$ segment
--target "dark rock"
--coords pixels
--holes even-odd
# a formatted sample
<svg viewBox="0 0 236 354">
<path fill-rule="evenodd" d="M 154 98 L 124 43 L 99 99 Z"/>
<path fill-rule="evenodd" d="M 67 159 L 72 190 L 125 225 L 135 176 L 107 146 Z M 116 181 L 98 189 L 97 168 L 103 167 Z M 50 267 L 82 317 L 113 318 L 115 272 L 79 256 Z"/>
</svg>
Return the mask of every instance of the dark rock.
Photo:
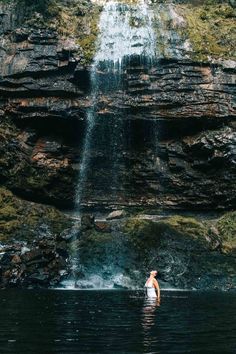
<svg viewBox="0 0 236 354">
<path fill-rule="evenodd" d="M 232 239 L 231 232 L 234 228 L 234 214 L 227 214 L 216 223 L 215 220 L 206 222 L 189 217 L 175 216 L 169 217 L 156 222 L 144 219 L 140 216 L 135 218 L 130 218 L 125 221 L 116 221 L 116 226 L 111 233 L 98 233 L 91 229 L 84 233 L 80 241 L 80 261 L 83 266 L 83 272 L 87 276 L 95 274 L 122 286 L 123 282 L 117 282 L 115 277 L 119 274 L 126 278 L 125 284 L 129 287 L 135 286 L 142 287 L 145 281 L 146 274 L 152 269 L 158 269 L 159 278 L 174 287 L 182 288 L 209 289 L 221 289 L 236 288 L 236 259 L 234 255 L 234 238 Z M 225 246 L 225 255 L 221 250 Z"/>
<path fill-rule="evenodd" d="M 15 254 L 12 259 L 11 261 L 13 264 L 17 264 L 21 263 L 21 257 L 20 259 L 19 255 Z"/>
<path fill-rule="evenodd" d="M 68 272 L 67 268 L 68 266 L 67 260 L 68 256 L 68 252 L 67 245 L 64 241 L 58 244 L 54 243 L 52 244 L 50 240 L 44 239 L 42 248 L 42 240 L 34 240 L 31 246 L 31 251 L 27 251 L 20 255 L 18 250 L 14 251 L 10 250 L 3 255 L 5 256 L 0 259 L 0 286 L 3 287 L 15 286 L 20 287 L 33 286 L 31 287 L 39 286 L 47 287 L 53 284 L 56 285 Z"/>
<path fill-rule="evenodd" d="M 47 285 L 49 282 L 49 278 L 48 274 L 33 274 L 26 280 L 29 282 L 33 284 L 35 283 L 38 284 Z"/>
<path fill-rule="evenodd" d="M 6 253 L 2 256 L 1 261 L 1 265 L 5 266 L 9 264 L 11 262 L 12 256 L 10 254 Z"/>
<path fill-rule="evenodd" d="M 13 40 L 17 43 L 22 42 L 27 40 L 29 35 L 29 30 L 26 28 L 18 28 L 18 30 L 17 28 L 13 34 Z"/>
<path fill-rule="evenodd" d="M 79 234 L 80 231 L 78 227 L 74 227 L 67 229 L 62 232 L 58 237 L 58 240 L 62 240 L 60 239 L 67 241 L 65 242 L 69 242 L 78 238 Z"/>
<path fill-rule="evenodd" d="M 56 246 L 56 250 L 57 254 L 64 258 L 65 259 L 69 257 L 68 248 L 67 243 L 64 241 L 59 243 Z"/>
<path fill-rule="evenodd" d="M 83 231 L 88 229 L 92 229 L 94 226 L 94 216 L 89 214 L 83 214 L 81 217 L 81 230 Z"/>
<path fill-rule="evenodd" d="M 95 229 L 99 232 L 110 232 L 111 230 L 111 225 L 105 221 L 97 221 L 99 220 L 95 221 Z"/>
<path fill-rule="evenodd" d="M 40 249 L 37 248 L 29 252 L 27 252 L 23 255 L 22 256 L 22 260 L 27 263 L 33 261 L 31 260 L 40 259 L 43 255 Z"/>
</svg>

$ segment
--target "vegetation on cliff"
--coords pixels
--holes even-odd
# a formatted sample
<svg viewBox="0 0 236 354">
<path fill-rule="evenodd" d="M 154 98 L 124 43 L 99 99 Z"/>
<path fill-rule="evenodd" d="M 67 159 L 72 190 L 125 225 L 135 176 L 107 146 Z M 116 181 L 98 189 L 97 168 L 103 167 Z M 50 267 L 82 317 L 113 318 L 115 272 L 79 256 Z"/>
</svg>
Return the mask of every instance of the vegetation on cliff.
<svg viewBox="0 0 236 354">
<path fill-rule="evenodd" d="M 185 217 L 177 215 L 155 222 L 151 221 L 140 218 L 132 218 L 128 219 L 124 227 L 124 232 L 127 233 L 132 240 L 133 245 L 138 248 L 141 254 L 145 248 L 159 247 L 161 244 L 163 236 L 165 238 L 171 235 L 177 236 L 180 240 L 184 241 L 185 237 L 187 242 L 190 241 L 194 242 L 199 243 L 205 246 L 208 243 L 207 238 L 207 226 L 201 222 L 191 217 Z"/>
<path fill-rule="evenodd" d="M 71 225 L 71 221 L 63 214 L 54 208 L 26 201 L 16 197 L 8 190 L 1 187 L 0 190 L 0 242 L 8 242 L 12 240 L 18 240 L 22 241 L 27 240 L 31 241 L 35 238 L 39 237 L 41 233 L 44 235 L 49 232 L 56 235 L 62 232 L 63 230 Z"/>
<path fill-rule="evenodd" d="M 233 212 L 230 212 L 225 214 L 222 218 L 219 219 L 216 225 L 217 231 L 218 229 L 218 234 L 221 241 L 221 251 L 227 254 L 233 253 L 231 254 L 236 254 L 236 211 Z"/>
<path fill-rule="evenodd" d="M 236 26 L 236 10 L 228 4 L 228 2 L 219 3 L 218 1 L 208 1 L 198 5 L 191 4 L 183 5 L 178 5 L 179 13 L 182 15 L 186 22 L 186 27 L 182 28 L 180 31 L 182 35 L 189 39 L 193 47 L 193 50 L 191 56 L 195 59 L 200 61 L 209 60 L 210 57 L 215 58 L 224 58 L 226 59 L 235 58 L 236 53 L 235 48 Z"/>
<path fill-rule="evenodd" d="M 174 235 L 180 239 L 196 243 L 204 247 L 214 250 L 215 248 L 219 248 L 222 253 L 229 254 L 233 254 L 236 250 L 236 211 L 225 214 L 217 220 L 212 220 L 202 221 L 192 217 L 186 217 L 177 215 L 162 219 L 157 222 L 146 220 L 141 217 L 132 217 L 127 220 L 124 227 L 124 232 L 128 234 L 133 240 L 133 244 L 139 248 L 141 252 L 146 247 L 154 247 L 160 245 L 161 239 Z"/>
<path fill-rule="evenodd" d="M 178 32 L 183 41 L 189 39 L 192 46 L 190 53 L 191 57 L 195 60 L 204 61 L 210 58 L 219 58 L 230 59 L 235 57 L 235 50 L 234 39 L 236 35 L 236 28 L 235 24 L 236 12 L 232 1 L 223 1 L 210 0 L 206 1 L 199 1 L 185 2 L 175 5 L 175 9 L 185 19 L 185 25 L 178 23 L 178 19 L 170 17 L 163 9 L 159 7 L 162 1 L 153 1 L 154 21 L 154 27 L 159 34 L 158 44 L 158 52 L 168 57 L 168 51 L 165 47 L 170 39 L 161 37 L 168 28 Z M 19 11 L 22 15 L 24 25 L 40 27 L 45 27 L 55 29 L 62 37 L 75 39 L 82 48 L 84 55 L 84 63 L 87 64 L 91 62 L 96 49 L 96 41 L 99 30 L 98 25 L 99 18 L 102 7 L 88 0 L 79 1 L 55 0 L 41 0 L 37 1 L 29 0 L 0 0 L 4 3 L 13 3 L 20 7 Z M 156 22 L 156 17 L 162 18 L 164 32 L 159 27 L 159 20 Z M 135 0 L 124 0 L 123 2 L 134 5 L 139 1 Z M 131 26 L 133 23 L 132 14 L 131 16 Z"/>
<path fill-rule="evenodd" d="M 21 25 L 36 28 L 44 28 L 55 29 L 61 38 L 72 38 L 82 47 L 84 56 L 84 63 L 87 64 L 91 62 L 95 52 L 96 46 L 96 39 L 98 32 L 98 23 L 101 7 L 95 4 L 92 4 L 90 0 L 85 0 L 79 1 L 73 0 L 69 1 L 65 0 L 40 0 L 36 1 L 32 0 L 0 0 L 1 1 L 6 4 L 12 4 L 17 7 L 15 11 L 19 14 Z"/>
</svg>

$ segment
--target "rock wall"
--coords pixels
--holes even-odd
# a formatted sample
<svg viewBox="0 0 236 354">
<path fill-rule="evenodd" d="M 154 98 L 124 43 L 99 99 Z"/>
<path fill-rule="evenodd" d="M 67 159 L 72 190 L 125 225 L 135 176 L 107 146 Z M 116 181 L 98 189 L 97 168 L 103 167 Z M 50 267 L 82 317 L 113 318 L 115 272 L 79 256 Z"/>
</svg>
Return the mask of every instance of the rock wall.
<svg viewBox="0 0 236 354">
<path fill-rule="evenodd" d="M 165 208 L 192 209 L 226 209 L 235 207 L 235 75 L 234 62 L 228 59 L 217 64 L 210 62 L 200 62 L 176 59 L 173 52 L 173 58 L 161 58 L 148 69 L 134 57 L 124 69 L 122 80 L 123 90 L 118 89 L 111 92 L 102 92 L 98 99 L 97 110 L 97 128 L 102 127 L 106 119 L 107 136 L 102 140 L 97 135 L 94 139 L 94 148 L 91 152 L 91 173 L 83 202 L 84 205 L 109 207 L 113 205 L 158 206 Z M 23 17 L 22 10 L 13 6 L 1 5 L 1 16 L 2 26 L 0 58 L 1 66 L 1 78 L 0 82 L 1 106 L 0 178 L 3 184 L 22 197 L 35 201 L 52 204 L 62 207 L 73 207 L 75 190 L 79 173 L 86 116 L 91 103 L 90 93 L 89 66 L 85 66 L 84 51 L 75 38 L 63 35 L 50 25 L 45 28 L 37 17 L 33 23 Z M 107 186 L 110 176 L 112 159 L 110 133 L 114 128 L 115 120 L 122 120 L 120 150 L 120 157 L 117 162 L 120 182 L 115 199 Z M 78 20 L 85 16 L 83 12 L 77 14 Z M 107 80 L 106 75 L 101 73 L 101 80 Z"/>
<path fill-rule="evenodd" d="M 82 220 L 82 225 L 80 229 L 65 229 L 61 232 L 59 227 L 56 233 L 45 232 L 42 227 L 37 229 L 37 236 L 24 242 L 11 240 L 11 243 L 0 247 L 0 287 L 41 287 L 67 284 L 84 289 L 85 288 L 113 287 L 134 289 L 143 288 L 148 272 L 152 269 L 158 269 L 158 278 L 163 289 L 169 287 L 187 289 L 210 289 L 231 290 L 236 288 L 235 263 L 235 255 L 236 247 L 235 238 L 236 216 L 235 212 L 228 213 L 220 218 L 208 220 L 177 215 L 170 217 L 161 218 L 156 216 L 138 215 L 128 216 L 122 213 L 104 220 L 96 220 L 90 215 L 83 215 Z M 73 248 L 73 256 L 79 260 L 76 269 L 75 264 L 71 269 L 71 252 Z M 73 231 L 78 236 L 73 238 Z M 63 283 L 64 279 L 68 283 Z"/>
<path fill-rule="evenodd" d="M 180 1 L 175 5 L 153 3 L 158 52 L 157 60 L 148 65 L 136 57 L 125 59 L 119 85 L 108 87 L 109 80 L 116 82 L 118 76 L 101 70 L 97 75 L 100 87 L 95 109 L 96 121 L 96 134 L 93 138 L 90 154 L 90 167 L 82 202 L 83 207 L 101 210 L 121 207 L 160 210 L 210 211 L 235 209 L 236 146 L 235 63 L 232 43 L 235 11 L 225 3 L 218 5 L 203 5 L 199 2 Z M 0 238 L 2 242 L 21 240 L 21 245 L 3 249 L 2 276 L 3 284 L 32 284 L 46 285 L 57 283 L 66 272 L 70 245 L 61 245 L 61 233 L 72 221 L 45 205 L 50 204 L 59 208 L 74 208 L 76 191 L 81 163 L 86 123 L 92 103 L 91 90 L 91 65 L 98 29 L 97 22 L 102 7 L 87 0 L 82 3 L 60 0 L 34 3 L 15 1 L 0 2 L 0 162 L 1 204 Z M 163 281 L 170 281 L 174 286 L 193 287 L 214 287 L 232 288 L 234 251 L 226 255 L 220 230 L 211 232 L 197 222 L 202 242 L 190 239 L 191 252 L 185 257 L 185 242 L 193 233 L 179 230 L 180 218 L 175 225 L 160 224 L 161 231 L 154 226 L 156 238 L 151 245 L 159 250 L 154 256 L 147 241 L 147 257 L 155 257 Z M 84 248 L 84 268 L 92 272 L 100 262 L 95 256 L 91 264 L 86 264 L 88 245 L 99 254 L 105 248 L 112 251 L 120 241 L 120 257 L 103 259 L 101 275 L 105 277 L 108 263 L 114 264 L 128 276 L 135 277 L 135 267 L 141 267 L 144 273 L 149 263 L 140 260 L 138 246 L 130 233 L 138 234 L 138 224 L 130 231 L 131 220 L 127 227 L 118 225 L 112 232 L 93 226 L 79 241 Z M 129 248 L 133 261 L 132 275 L 126 268 L 124 253 Z M 20 255 L 24 242 L 28 243 L 29 259 Z M 168 270 L 169 256 L 173 260 L 173 277 Z M 234 222 L 229 217 L 227 227 L 234 229 Z M 205 273 L 202 283 L 197 280 L 200 273 Z M 51 234 L 47 235 L 48 225 L 52 228 Z M 28 220 L 25 213 L 30 211 Z M 160 32 L 160 23 L 164 24 Z M 59 228 L 55 227 L 59 219 Z M 202 259 L 204 264 L 199 268 Z"/>
</svg>

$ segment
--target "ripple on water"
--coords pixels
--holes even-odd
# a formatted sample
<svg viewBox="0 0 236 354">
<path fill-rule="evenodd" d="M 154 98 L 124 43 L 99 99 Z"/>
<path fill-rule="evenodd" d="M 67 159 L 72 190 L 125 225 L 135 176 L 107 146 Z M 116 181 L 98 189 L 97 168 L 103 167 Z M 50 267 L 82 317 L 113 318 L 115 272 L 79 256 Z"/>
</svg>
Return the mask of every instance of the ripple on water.
<svg viewBox="0 0 236 354">
<path fill-rule="evenodd" d="M 188 352 L 199 353 L 215 352 L 220 353 L 233 353 L 235 346 L 236 320 L 236 294 L 232 293 L 208 292 L 185 292 L 183 296 L 180 292 L 168 291 L 162 292 L 161 304 L 145 299 L 142 291 L 72 291 L 36 290 L 26 291 L 4 290 L 0 295 L 0 303 L 4 295 L 5 302 L 1 309 L 1 314 L 4 321 L 0 321 L 0 331 L 1 353 L 23 354 L 28 353 L 48 353 L 52 354 L 89 353 L 129 354 L 158 353 L 184 353 Z"/>
</svg>

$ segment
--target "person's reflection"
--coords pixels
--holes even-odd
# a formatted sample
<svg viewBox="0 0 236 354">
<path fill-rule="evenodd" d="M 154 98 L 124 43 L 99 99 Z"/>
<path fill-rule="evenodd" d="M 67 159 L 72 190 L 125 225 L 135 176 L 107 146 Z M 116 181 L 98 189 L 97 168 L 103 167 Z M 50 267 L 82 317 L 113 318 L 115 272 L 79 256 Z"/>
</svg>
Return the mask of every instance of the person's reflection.
<svg viewBox="0 0 236 354">
<path fill-rule="evenodd" d="M 156 311 L 156 310 L 160 305 L 160 301 L 156 298 L 146 298 L 144 301 L 143 312 L 142 317 L 143 337 L 143 343 L 145 352 L 150 348 L 155 340 L 155 334 L 153 337 L 153 334 L 151 330 L 155 323 Z"/>
<path fill-rule="evenodd" d="M 152 327 L 155 322 L 155 311 L 160 305 L 160 301 L 156 298 L 146 298 L 144 302 L 143 313 L 142 324 L 143 328 L 145 331 L 150 329 Z"/>
</svg>

